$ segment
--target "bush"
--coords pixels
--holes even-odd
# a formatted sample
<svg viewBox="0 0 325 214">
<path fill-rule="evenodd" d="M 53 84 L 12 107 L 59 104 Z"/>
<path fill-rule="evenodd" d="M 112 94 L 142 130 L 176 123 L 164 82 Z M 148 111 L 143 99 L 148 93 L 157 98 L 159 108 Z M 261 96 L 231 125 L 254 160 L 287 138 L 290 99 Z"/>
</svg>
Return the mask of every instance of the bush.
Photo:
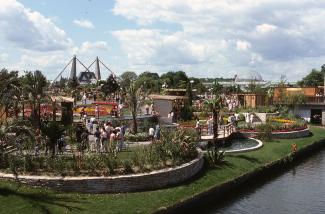
<svg viewBox="0 0 325 214">
<path fill-rule="evenodd" d="M 149 138 L 149 134 L 147 132 L 143 132 L 135 134 L 133 134 L 129 132 L 130 133 L 126 133 L 125 136 L 124 135 L 126 141 L 137 142 L 143 141 L 147 141 L 151 138 Z"/>
<path fill-rule="evenodd" d="M 211 166 L 216 166 L 224 162 L 225 155 L 225 151 L 220 151 L 218 147 L 216 146 L 210 146 L 207 151 L 207 155 L 206 157 L 208 161 Z"/>
<path fill-rule="evenodd" d="M 257 133 L 257 138 L 261 139 L 262 140 L 271 141 L 272 139 L 272 124 L 270 122 L 266 122 L 268 123 L 258 125 L 257 127 L 258 135 Z"/>
</svg>

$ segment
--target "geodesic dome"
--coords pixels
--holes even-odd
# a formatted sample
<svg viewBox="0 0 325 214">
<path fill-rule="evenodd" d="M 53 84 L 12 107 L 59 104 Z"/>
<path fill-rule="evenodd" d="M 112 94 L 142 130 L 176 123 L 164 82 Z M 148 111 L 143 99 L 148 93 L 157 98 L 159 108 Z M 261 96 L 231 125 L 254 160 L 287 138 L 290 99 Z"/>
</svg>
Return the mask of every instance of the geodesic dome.
<svg viewBox="0 0 325 214">
<path fill-rule="evenodd" d="M 260 73 L 256 71 L 249 71 L 245 72 L 242 72 L 238 73 L 235 79 L 236 82 L 241 81 L 263 81 L 263 79 Z"/>
</svg>

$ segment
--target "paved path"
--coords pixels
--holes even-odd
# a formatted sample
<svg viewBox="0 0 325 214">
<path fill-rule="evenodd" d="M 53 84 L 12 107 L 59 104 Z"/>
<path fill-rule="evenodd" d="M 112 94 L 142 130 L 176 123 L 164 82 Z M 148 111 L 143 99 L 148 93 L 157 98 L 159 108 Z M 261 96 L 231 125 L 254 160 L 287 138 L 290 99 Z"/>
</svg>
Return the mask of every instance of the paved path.
<svg viewBox="0 0 325 214">
<path fill-rule="evenodd" d="M 219 129 L 218 132 L 218 139 L 225 139 L 229 137 L 234 131 L 235 133 L 235 130 L 227 132 L 226 130 L 225 133 L 223 129 Z M 201 140 L 211 140 L 213 139 L 213 135 L 202 135 L 201 138 Z"/>
</svg>

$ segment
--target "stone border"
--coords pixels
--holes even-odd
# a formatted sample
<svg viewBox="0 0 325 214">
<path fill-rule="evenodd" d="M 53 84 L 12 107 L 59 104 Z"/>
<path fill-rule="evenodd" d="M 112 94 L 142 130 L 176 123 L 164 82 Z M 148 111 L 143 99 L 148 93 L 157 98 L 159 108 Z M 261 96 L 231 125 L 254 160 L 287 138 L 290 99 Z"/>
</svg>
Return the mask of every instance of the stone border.
<svg viewBox="0 0 325 214">
<path fill-rule="evenodd" d="M 253 140 L 254 140 L 258 142 L 258 145 L 257 145 L 253 147 L 240 149 L 225 151 L 226 154 L 235 153 L 239 153 L 253 151 L 258 149 L 262 147 L 263 145 L 262 141 L 254 138 L 247 138 Z"/>
<path fill-rule="evenodd" d="M 284 132 L 272 132 L 272 137 L 278 139 L 290 139 L 299 138 L 308 137 L 311 133 L 308 128 L 305 129 L 296 131 Z M 250 137 L 256 136 L 257 133 L 258 135 L 258 132 L 242 132 L 238 131 L 238 133 L 244 136 L 249 138 Z"/>
<path fill-rule="evenodd" d="M 100 193 L 114 193 L 131 192 L 148 190 L 157 189 L 183 182 L 195 175 L 203 168 L 204 159 L 201 150 L 199 150 L 199 154 L 197 158 L 189 162 L 176 167 L 153 171 L 148 173 L 115 176 L 103 177 L 63 177 L 57 176 L 53 177 L 47 176 L 35 176 L 19 175 L 16 177 L 12 174 L 0 173 L 0 179 L 17 181 L 34 186 L 49 187 L 58 190 L 68 192 Z"/>
</svg>

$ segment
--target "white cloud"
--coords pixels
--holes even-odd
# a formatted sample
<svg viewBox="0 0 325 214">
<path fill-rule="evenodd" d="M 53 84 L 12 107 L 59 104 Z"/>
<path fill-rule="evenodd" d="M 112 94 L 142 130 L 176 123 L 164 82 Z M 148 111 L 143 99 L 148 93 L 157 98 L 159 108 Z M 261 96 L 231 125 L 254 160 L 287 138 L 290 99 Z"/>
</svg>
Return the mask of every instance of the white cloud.
<svg viewBox="0 0 325 214">
<path fill-rule="evenodd" d="M 64 31 L 53 23 L 51 19 L 47 18 L 38 12 L 25 7 L 20 3 L 15 0 L 0 0 L 0 32 L 5 39 L 10 42 L 21 48 L 29 50 L 44 51 L 49 51 L 62 50 L 66 49 L 72 45 L 71 39 L 69 39 Z"/>
<path fill-rule="evenodd" d="M 9 56 L 7 53 L 0 53 L 0 62 L 6 62 L 8 60 Z"/>
<path fill-rule="evenodd" d="M 76 49 L 76 52 L 82 54 L 97 51 L 105 51 L 109 50 L 109 48 L 107 42 L 103 41 L 92 42 L 86 41 L 82 43 L 81 47 Z"/>
<path fill-rule="evenodd" d="M 120 41 L 122 48 L 128 57 L 130 66 L 142 64 L 142 70 L 147 69 L 145 65 L 155 65 L 157 70 L 166 70 L 173 66 L 185 68 L 193 75 L 201 76 L 203 71 L 208 76 L 225 76 L 245 70 L 256 70 L 261 72 L 263 76 L 270 77 L 270 73 L 288 72 L 289 65 L 297 75 L 292 78 L 299 79 L 303 74 L 302 69 L 306 73 L 312 68 L 318 66 L 324 62 L 320 61 L 325 58 L 325 38 L 323 34 L 325 27 L 323 23 L 325 19 L 325 1 L 295 0 L 243 0 L 239 1 L 217 0 L 177 0 L 154 1 L 140 0 L 117 0 L 113 10 L 114 14 L 122 16 L 140 25 L 141 29 L 137 30 L 126 29 L 113 32 L 114 36 Z M 158 28 L 160 22 L 175 26 L 167 31 Z M 311 67 L 304 66 L 304 62 Z"/>
<path fill-rule="evenodd" d="M 256 27 L 256 31 L 259 33 L 263 33 L 261 34 L 272 32 L 276 30 L 277 28 L 276 26 L 269 24 L 263 23 L 265 24 L 257 25 Z"/>
<path fill-rule="evenodd" d="M 236 42 L 236 46 L 237 50 L 241 51 L 245 51 L 249 49 L 250 47 L 251 49 L 251 45 L 250 43 L 246 41 L 239 40 Z"/>
<path fill-rule="evenodd" d="M 95 27 L 91 21 L 90 20 L 82 19 L 76 19 L 72 22 L 75 24 L 80 27 L 88 29 L 94 29 Z"/>
</svg>

